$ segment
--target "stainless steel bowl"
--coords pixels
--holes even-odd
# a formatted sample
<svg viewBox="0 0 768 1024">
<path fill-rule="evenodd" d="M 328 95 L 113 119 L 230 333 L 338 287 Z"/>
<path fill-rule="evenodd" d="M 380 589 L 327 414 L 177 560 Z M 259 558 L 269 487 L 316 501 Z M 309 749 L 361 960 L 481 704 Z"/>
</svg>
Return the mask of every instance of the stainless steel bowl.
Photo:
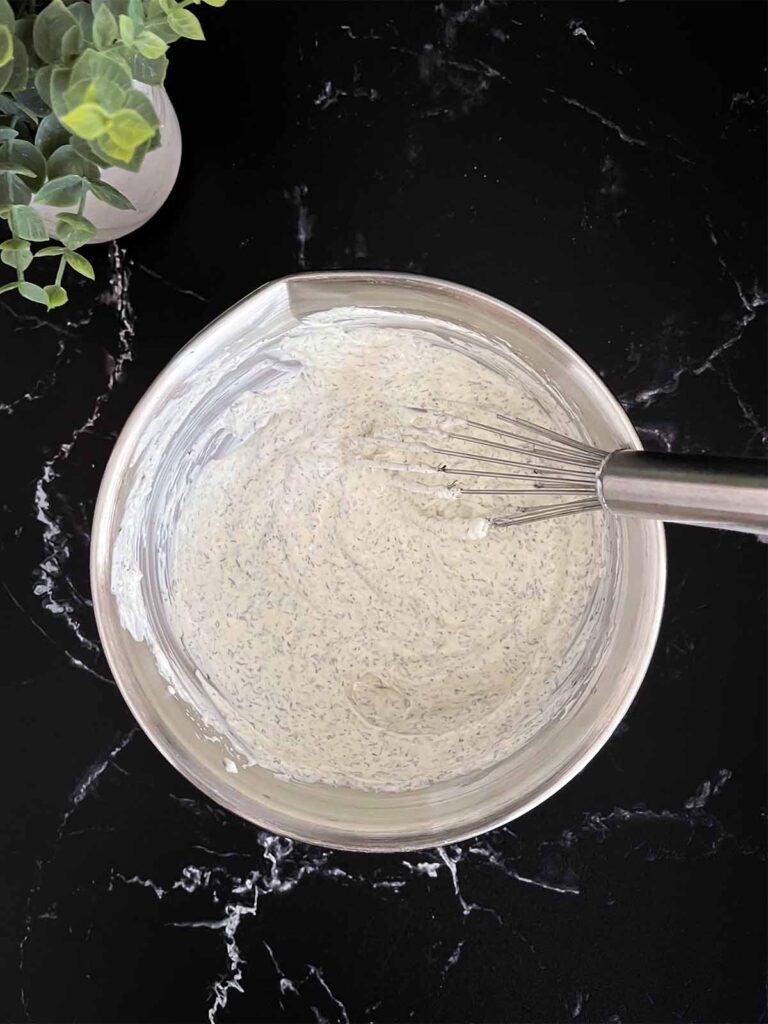
<svg viewBox="0 0 768 1024">
<path fill-rule="evenodd" d="M 177 354 L 139 402 L 116 443 L 100 488 L 92 534 L 91 575 L 96 618 L 108 661 L 128 705 L 150 739 L 178 770 L 217 803 L 266 829 L 319 845 L 363 851 L 412 850 L 470 837 L 511 820 L 542 802 L 581 770 L 609 738 L 638 690 L 653 651 L 663 608 L 666 565 L 663 527 L 658 522 L 612 519 L 610 556 L 599 628 L 573 670 L 575 699 L 512 755 L 487 770 L 405 793 L 385 793 L 288 781 L 256 766 L 232 774 L 223 745 L 208 738 L 211 730 L 198 711 L 172 693 L 147 644 L 124 629 L 111 583 L 115 543 L 131 489 L 149 480 L 141 536 L 135 547 L 135 580 L 147 602 L 163 654 L 186 679 L 188 690 L 196 685 L 194 671 L 174 635 L 158 595 L 157 578 L 169 570 L 166 479 L 184 471 L 201 419 L 231 402 L 263 373 L 264 352 L 307 315 L 349 307 L 374 308 L 381 317 L 428 317 L 450 346 L 451 334 L 469 330 L 482 337 L 481 348 L 495 358 L 522 361 L 537 372 L 581 422 L 584 435 L 604 449 L 641 447 L 627 415 L 596 374 L 562 341 L 526 315 L 482 293 L 447 282 L 399 273 L 328 272 L 296 275 L 265 285 L 223 314 Z M 188 416 L 160 451 L 147 440 L 171 403 L 188 403 Z"/>
</svg>

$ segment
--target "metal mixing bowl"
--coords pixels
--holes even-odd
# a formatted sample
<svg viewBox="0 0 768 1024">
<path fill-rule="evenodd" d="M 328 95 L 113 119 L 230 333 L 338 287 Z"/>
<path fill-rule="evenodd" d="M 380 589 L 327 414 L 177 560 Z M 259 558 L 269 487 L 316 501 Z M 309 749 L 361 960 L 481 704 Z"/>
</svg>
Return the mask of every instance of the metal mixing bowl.
<svg viewBox="0 0 768 1024">
<path fill-rule="evenodd" d="M 211 727 L 189 703 L 172 693 L 150 648 L 121 625 L 120 608 L 111 588 L 115 542 L 132 489 L 143 483 L 146 496 L 141 535 L 135 546 L 135 581 L 149 610 L 156 643 L 175 672 L 184 674 L 187 691 L 200 685 L 164 610 L 157 580 L 169 571 L 173 510 L 167 504 L 167 481 L 192 470 L 190 453 L 204 418 L 220 414 L 242 391 L 263 384 L 265 352 L 308 315 L 352 306 L 376 310 L 382 320 L 430 317 L 429 327 L 449 345 L 466 330 L 483 339 L 479 347 L 493 359 L 520 360 L 538 373 L 579 421 L 584 436 L 604 449 L 641 447 L 629 419 L 597 375 L 561 340 L 524 314 L 479 292 L 450 283 L 406 274 L 367 272 L 329 272 L 296 275 L 265 285 L 222 315 L 179 352 L 144 395 L 118 438 L 100 488 L 92 532 L 91 575 L 96 618 L 109 665 L 137 721 L 166 758 L 197 787 L 227 809 L 272 831 L 315 844 L 362 851 L 409 850 L 471 837 L 520 816 L 558 790 L 594 757 L 624 715 L 643 678 L 655 644 L 663 607 L 666 570 L 664 532 L 660 522 L 611 519 L 609 560 L 595 630 L 573 670 L 574 700 L 514 753 L 491 768 L 414 791 L 387 793 L 288 781 L 256 766 L 234 773 L 224 744 L 210 740 Z M 177 432 L 158 447 L 156 426 L 172 404 L 187 409 Z M 224 437 L 195 457 L 199 461 L 221 454 Z"/>
</svg>

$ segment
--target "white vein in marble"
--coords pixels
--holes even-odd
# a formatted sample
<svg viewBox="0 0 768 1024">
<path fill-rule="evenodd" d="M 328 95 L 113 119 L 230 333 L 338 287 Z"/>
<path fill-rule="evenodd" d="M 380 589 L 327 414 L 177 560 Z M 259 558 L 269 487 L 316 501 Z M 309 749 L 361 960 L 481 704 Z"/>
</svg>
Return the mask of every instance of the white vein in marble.
<svg viewBox="0 0 768 1024">
<path fill-rule="evenodd" d="M 453 894 L 455 911 L 453 939 L 439 943 L 444 956 L 441 977 L 460 969 L 467 952 L 488 927 L 503 927 L 518 938 L 539 969 L 545 969 L 534 944 L 493 908 L 482 908 L 464 891 L 458 872 L 472 868 L 470 882 L 473 887 L 487 870 L 527 887 L 532 885 L 542 890 L 541 900 L 578 899 L 589 883 L 590 854 L 580 849 L 623 839 L 628 857 L 652 872 L 654 860 L 707 857 L 724 842 L 735 842 L 709 808 L 732 779 L 729 769 L 721 769 L 711 778 L 702 780 L 678 810 L 656 810 L 642 806 L 585 812 L 579 822 L 542 841 L 521 838 L 521 829 L 501 828 L 474 841 L 423 853 L 420 857 L 376 859 L 369 868 L 367 859 L 294 844 L 291 840 L 257 831 L 245 851 L 197 848 L 205 857 L 188 863 L 169 877 L 158 878 L 123 866 L 110 870 L 105 891 L 112 893 L 122 886 L 146 893 L 148 899 L 165 903 L 176 931 L 191 928 L 210 932 L 220 945 L 224 969 L 213 979 L 207 1013 L 210 1024 L 237 1012 L 234 998 L 246 995 L 248 962 L 265 955 L 274 971 L 277 1001 L 293 1013 L 340 1024 L 358 1018 L 345 999 L 343 977 L 329 970 L 318 956 L 311 956 L 289 974 L 282 965 L 289 952 L 280 950 L 275 939 L 252 926 L 263 900 L 284 898 L 310 879 L 363 890 L 376 886 L 393 909 L 415 886 L 428 888 L 440 902 L 446 892 Z M 85 772 L 74 791 L 56 842 L 81 833 L 71 828 L 74 818 L 110 767 L 121 768 L 116 762 L 131 739 L 128 734 Z M 22 978 L 25 946 L 37 920 L 54 920 L 58 908 L 48 900 L 37 913 L 33 903 L 43 900 L 42 864 L 28 902 L 25 937 L 21 949 Z M 180 813 L 208 821 L 218 830 L 229 818 L 216 806 L 198 798 L 174 798 Z M 210 916 L 184 916 L 185 902 L 199 908 L 200 898 L 210 900 Z M 567 1011 L 577 1020 L 590 995 L 578 991 Z M 133 785 L 132 780 L 119 773 L 109 776 L 117 785 Z M 642 842 L 632 840 L 637 828 Z M 574 863 L 582 874 L 573 875 Z"/>
<path fill-rule="evenodd" d="M 43 464 L 35 485 L 33 497 L 35 516 L 41 527 L 43 557 L 35 573 L 34 593 L 40 600 L 45 611 L 62 618 L 83 651 L 97 656 L 101 648 L 83 632 L 76 601 L 85 603 L 67 577 L 66 568 L 71 552 L 67 533 L 55 511 L 56 497 L 53 488 L 79 439 L 94 427 L 115 387 L 121 379 L 126 365 L 133 357 L 131 345 L 135 329 L 135 322 L 129 294 L 130 267 L 124 250 L 113 242 L 110 247 L 111 273 L 107 290 L 101 300 L 115 309 L 117 318 L 117 340 L 115 356 L 109 354 L 105 387 L 96 397 L 86 418 Z M 97 671 L 74 655 L 67 655 L 73 663 L 102 678 Z"/>
</svg>

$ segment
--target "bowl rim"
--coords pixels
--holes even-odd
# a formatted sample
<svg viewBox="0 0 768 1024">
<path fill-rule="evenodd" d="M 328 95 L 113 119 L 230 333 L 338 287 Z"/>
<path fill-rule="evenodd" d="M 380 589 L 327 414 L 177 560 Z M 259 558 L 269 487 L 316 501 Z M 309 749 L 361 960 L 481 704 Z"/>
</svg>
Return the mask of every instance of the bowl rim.
<svg viewBox="0 0 768 1024">
<path fill-rule="evenodd" d="M 152 710 L 140 689 L 125 678 L 117 636 L 124 628 L 102 604 L 100 597 L 105 570 L 111 567 L 109 529 L 123 472 L 132 463 L 127 460 L 135 445 L 137 427 L 176 365 L 224 320 L 265 291 L 295 283 L 327 280 L 437 287 L 472 300 L 488 303 L 504 314 L 510 314 L 563 350 L 597 389 L 606 405 L 623 425 L 638 450 L 643 446 L 627 413 L 605 382 L 577 352 L 540 322 L 503 301 L 474 288 L 430 276 L 394 271 L 366 271 L 331 270 L 294 273 L 266 282 L 220 313 L 180 348 L 156 376 L 127 417 L 113 447 L 100 484 L 92 521 L 90 557 L 90 581 L 95 619 L 106 659 L 121 694 L 142 730 L 168 762 L 192 784 L 220 806 L 259 827 L 303 843 L 345 851 L 375 853 L 415 851 L 467 840 L 510 822 L 537 807 L 578 775 L 606 744 L 634 700 L 648 670 L 657 643 L 666 597 L 667 563 L 664 523 L 645 521 L 651 540 L 647 571 L 654 573 L 654 602 L 647 615 L 647 643 L 634 664 L 633 677 L 615 711 L 577 758 L 522 802 L 475 820 L 471 825 L 414 841 L 387 836 L 358 838 L 346 829 L 340 829 L 332 841 L 320 840 L 270 817 L 269 808 L 251 798 L 246 809 L 234 789 L 221 787 L 213 773 L 194 757 L 194 752 L 187 748 L 188 759 L 181 758 L 163 730 L 157 727 Z"/>
</svg>

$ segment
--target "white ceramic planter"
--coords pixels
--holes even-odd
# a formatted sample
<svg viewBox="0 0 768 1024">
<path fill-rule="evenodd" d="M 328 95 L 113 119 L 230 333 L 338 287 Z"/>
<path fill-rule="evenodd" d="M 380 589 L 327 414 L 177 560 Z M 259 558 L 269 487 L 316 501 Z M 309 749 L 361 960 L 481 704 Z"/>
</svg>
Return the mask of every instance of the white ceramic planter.
<svg viewBox="0 0 768 1024">
<path fill-rule="evenodd" d="M 148 86 L 141 83 L 134 83 L 135 87 L 149 97 L 158 116 L 160 124 L 161 142 L 159 147 L 147 154 L 138 173 L 115 167 L 103 170 L 102 179 L 122 192 L 134 205 L 134 210 L 120 210 L 99 201 L 90 193 L 86 200 L 83 213 L 98 229 L 89 244 L 104 242 L 119 238 L 139 228 L 155 214 L 167 199 L 177 179 L 181 158 L 182 143 L 178 118 L 165 88 Z M 54 230 L 57 215 L 63 210 L 41 204 L 36 206 L 48 230 Z"/>
</svg>

